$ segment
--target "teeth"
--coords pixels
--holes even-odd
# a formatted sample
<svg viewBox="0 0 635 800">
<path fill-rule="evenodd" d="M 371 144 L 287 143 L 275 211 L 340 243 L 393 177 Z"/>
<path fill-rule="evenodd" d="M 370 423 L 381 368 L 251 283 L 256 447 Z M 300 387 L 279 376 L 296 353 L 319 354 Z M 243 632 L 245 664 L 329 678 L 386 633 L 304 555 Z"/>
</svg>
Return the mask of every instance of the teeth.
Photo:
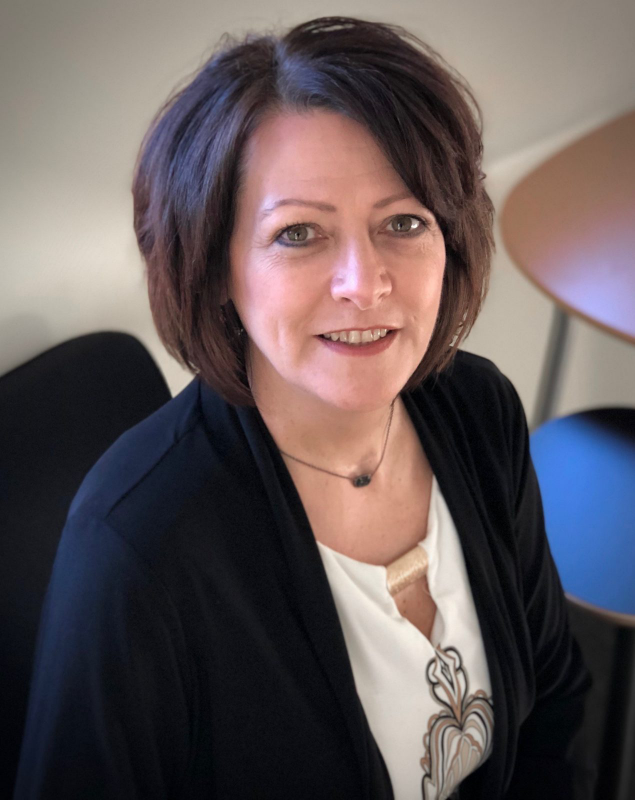
<svg viewBox="0 0 635 800">
<path fill-rule="evenodd" d="M 362 331 L 356 330 L 322 334 L 325 338 L 346 343 L 357 346 L 373 342 L 387 335 L 388 329 L 374 329 Z"/>
</svg>

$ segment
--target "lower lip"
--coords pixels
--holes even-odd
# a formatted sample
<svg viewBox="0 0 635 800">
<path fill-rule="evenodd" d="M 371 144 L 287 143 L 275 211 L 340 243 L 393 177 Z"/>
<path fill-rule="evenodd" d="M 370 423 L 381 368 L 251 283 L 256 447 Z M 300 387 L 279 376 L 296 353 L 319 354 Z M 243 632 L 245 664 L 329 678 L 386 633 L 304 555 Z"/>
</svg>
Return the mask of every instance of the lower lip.
<svg viewBox="0 0 635 800">
<path fill-rule="evenodd" d="M 325 339 L 320 336 L 316 337 L 323 345 L 336 352 L 351 356 L 369 356 L 378 354 L 389 348 L 396 337 L 397 331 L 390 331 L 385 337 L 381 338 L 374 342 L 362 345 L 350 345 L 342 342 Z"/>
</svg>

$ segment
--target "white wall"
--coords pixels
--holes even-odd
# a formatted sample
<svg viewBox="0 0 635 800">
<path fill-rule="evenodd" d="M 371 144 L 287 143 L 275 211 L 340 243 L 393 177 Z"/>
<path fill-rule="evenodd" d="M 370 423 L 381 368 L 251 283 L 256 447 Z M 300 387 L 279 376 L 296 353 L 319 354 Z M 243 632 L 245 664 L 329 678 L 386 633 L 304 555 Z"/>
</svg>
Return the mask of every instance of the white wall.
<svg viewBox="0 0 635 800">
<path fill-rule="evenodd" d="M 517 0 L 403 0 L 399 4 L 362 0 L 321 4 L 270 2 L 264 14 L 262 2 L 239 0 L 230 4 L 216 0 L 111 0 L 99 3 L 91 0 L 4 0 L 0 25 L 0 225 L 0 374 L 63 340 L 90 331 L 109 329 L 133 332 L 151 349 L 175 393 L 191 379 L 163 351 L 152 326 L 132 225 L 130 182 L 136 152 L 152 115 L 177 82 L 201 64 L 223 33 L 293 24 L 316 14 L 346 14 L 400 23 L 426 40 L 469 80 L 484 110 L 486 161 L 490 192 L 498 206 L 513 183 L 543 158 L 591 127 L 635 105 L 635 49 L 632 45 L 635 5 L 631 0 Z M 514 269 L 499 242 L 490 296 L 465 348 L 492 357 L 516 384 L 529 413 L 533 407 L 552 305 Z M 596 405 L 635 403 L 635 348 L 576 321 L 560 412 Z"/>
</svg>

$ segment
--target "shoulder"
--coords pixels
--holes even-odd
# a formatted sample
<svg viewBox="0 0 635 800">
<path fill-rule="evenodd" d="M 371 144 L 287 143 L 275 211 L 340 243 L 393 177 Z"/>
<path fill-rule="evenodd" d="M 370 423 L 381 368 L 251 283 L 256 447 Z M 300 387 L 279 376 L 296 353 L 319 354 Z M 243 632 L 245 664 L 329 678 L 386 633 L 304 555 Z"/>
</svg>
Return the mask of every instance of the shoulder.
<svg viewBox="0 0 635 800">
<path fill-rule="evenodd" d="M 491 360 L 465 351 L 458 351 L 448 368 L 439 374 L 430 377 L 411 394 L 422 416 L 440 439 L 458 456 L 468 469 L 477 471 L 480 475 L 479 480 L 485 480 L 484 476 L 500 476 L 517 486 L 521 480 L 528 456 L 528 433 L 525 413 L 519 397 L 512 383 Z"/>
<path fill-rule="evenodd" d="M 200 407 L 198 380 L 194 380 L 179 394 L 147 418 L 121 435 L 100 458 L 87 473 L 69 508 L 67 527 L 73 519 L 92 520 L 129 538 L 134 535 L 134 549 L 141 550 L 177 517 L 189 497 L 206 477 L 210 446 Z"/>
<path fill-rule="evenodd" d="M 524 421 L 524 413 L 520 399 L 512 383 L 491 360 L 469 352 L 459 350 L 450 365 L 441 373 L 431 377 L 420 387 L 423 394 L 428 396 L 449 413 L 461 417 L 464 421 L 468 419 L 478 427 L 504 426 Z"/>
<path fill-rule="evenodd" d="M 494 362 L 487 358 L 460 349 L 448 368 L 438 376 L 439 380 L 451 390 L 459 393 L 468 391 L 473 395 L 484 395 L 490 398 L 495 394 L 502 395 L 508 400 L 511 392 L 515 394 L 512 384 Z"/>
</svg>

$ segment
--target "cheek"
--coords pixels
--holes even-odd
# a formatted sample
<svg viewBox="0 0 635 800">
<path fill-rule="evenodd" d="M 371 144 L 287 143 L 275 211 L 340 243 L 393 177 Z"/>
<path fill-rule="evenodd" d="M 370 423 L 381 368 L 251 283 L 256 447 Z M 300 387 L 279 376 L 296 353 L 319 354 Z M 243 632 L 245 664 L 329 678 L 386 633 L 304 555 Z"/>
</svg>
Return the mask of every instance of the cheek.
<svg viewBox="0 0 635 800">
<path fill-rule="evenodd" d="M 429 270 L 426 275 L 419 275 L 416 280 L 411 283 L 408 298 L 415 326 L 426 336 L 430 333 L 436 322 L 441 298 L 443 279 L 443 270 L 437 270 L 432 275 Z"/>
<path fill-rule="evenodd" d="M 442 290 L 444 272 L 442 268 L 429 266 L 417 273 L 416 277 L 411 286 L 413 300 L 418 299 L 419 305 L 423 308 L 428 309 L 438 305 Z"/>
<path fill-rule="evenodd" d="M 424 298 L 426 303 L 434 303 L 436 297 L 440 294 L 446 265 L 446 253 L 444 240 L 438 233 L 434 238 L 423 243 L 420 250 L 410 259 L 409 277 L 412 289 L 419 298 Z"/>
<path fill-rule="evenodd" d="M 434 308 L 438 307 L 441 297 L 446 265 L 446 257 L 444 244 L 441 239 L 441 245 L 438 249 L 433 260 L 432 259 L 430 273 L 431 277 L 428 291 L 429 301 Z"/>
<path fill-rule="evenodd" d="M 271 304 L 277 302 L 273 284 L 257 263 L 251 263 L 247 258 L 239 262 L 234 262 L 234 267 L 231 274 L 232 296 L 240 315 L 244 322 L 257 322 L 259 318 L 265 315 Z"/>
<path fill-rule="evenodd" d="M 280 353 L 288 350 L 297 340 L 297 334 L 306 329 L 310 314 L 307 304 L 308 291 L 304 291 L 301 282 L 293 280 L 293 276 L 284 276 L 279 270 L 259 268 L 250 272 L 240 281 L 236 281 L 236 293 L 237 307 L 242 320 L 253 338 L 261 348 L 267 350 L 273 346 Z"/>
<path fill-rule="evenodd" d="M 308 271 L 300 271 L 287 266 L 280 268 L 272 268 L 260 281 L 256 292 L 253 293 L 253 301 L 258 303 L 265 313 L 269 315 L 277 314 L 280 326 L 295 326 L 302 321 L 306 321 L 316 297 L 316 289 Z"/>
</svg>

